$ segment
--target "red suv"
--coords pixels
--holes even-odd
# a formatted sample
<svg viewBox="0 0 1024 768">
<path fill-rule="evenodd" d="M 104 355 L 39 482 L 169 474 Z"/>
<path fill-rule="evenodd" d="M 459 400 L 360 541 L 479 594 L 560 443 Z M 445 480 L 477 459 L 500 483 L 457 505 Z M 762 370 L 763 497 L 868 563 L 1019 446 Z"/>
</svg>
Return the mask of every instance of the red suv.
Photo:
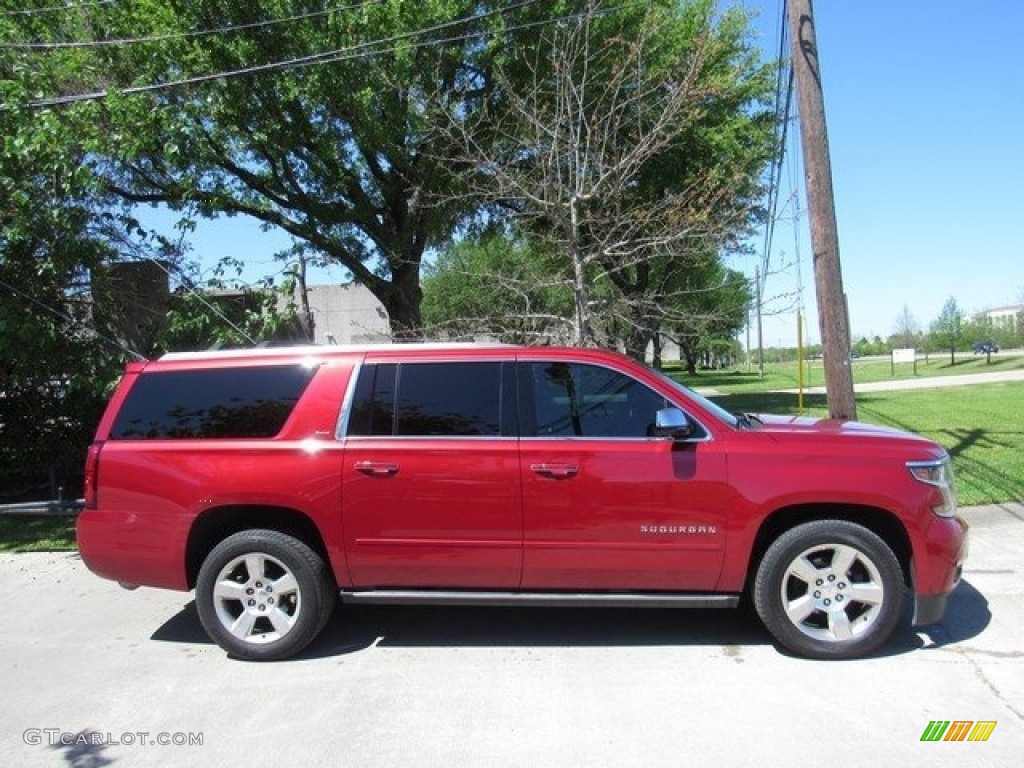
<svg viewBox="0 0 1024 768">
<path fill-rule="evenodd" d="M 966 554 L 967 527 L 957 515 L 948 454 L 923 437 L 874 426 L 806 418 L 734 415 L 650 369 L 616 354 L 595 350 L 456 345 L 398 345 L 364 348 L 312 347 L 167 355 L 156 362 L 130 364 L 99 426 L 87 465 L 87 507 L 77 522 L 80 554 L 94 573 L 124 583 L 195 591 L 199 617 L 211 637 L 236 658 L 277 660 L 299 652 L 322 630 L 337 602 L 515 605 L 733 606 L 748 592 L 763 622 L 781 645 L 808 658 L 849 658 L 869 653 L 885 642 L 899 622 L 906 585 L 914 590 L 916 625 L 940 620 Z"/>
</svg>

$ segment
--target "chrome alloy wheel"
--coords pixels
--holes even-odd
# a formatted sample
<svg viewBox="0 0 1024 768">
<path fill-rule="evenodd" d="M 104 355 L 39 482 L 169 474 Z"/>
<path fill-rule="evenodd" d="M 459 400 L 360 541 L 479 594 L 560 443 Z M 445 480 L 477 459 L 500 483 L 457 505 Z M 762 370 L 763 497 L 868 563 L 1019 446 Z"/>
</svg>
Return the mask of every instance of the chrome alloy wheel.
<svg viewBox="0 0 1024 768">
<path fill-rule="evenodd" d="M 219 572 L 213 588 L 213 600 L 216 617 L 226 631 L 243 643 L 254 645 L 261 645 L 281 639 L 291 631 L 299 617 L 302 606 L 300 589 L 296 577 L 279 559 L 260 552 L 250 552 L 229 561 Z"/>
<path fill-rule="evenodd" d="M 841 642 L 856 638 L 869 629 L 881 615 L 885 594 L 882 577 L 876 564 L 857 548 L 843 544 L 825 544 L 806 549 L 788 565 L 780 585 L 782 603 L 788 620 L 802 633 L 812 639 L 829 642 Z"/>
</svg>

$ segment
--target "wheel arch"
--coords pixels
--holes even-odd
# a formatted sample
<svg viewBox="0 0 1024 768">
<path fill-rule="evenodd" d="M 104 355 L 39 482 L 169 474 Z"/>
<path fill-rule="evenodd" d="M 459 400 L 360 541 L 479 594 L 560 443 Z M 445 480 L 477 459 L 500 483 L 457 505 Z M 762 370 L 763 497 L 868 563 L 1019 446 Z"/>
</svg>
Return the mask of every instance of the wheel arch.
<svg viewBox="0 0 1024 768">
<path fill-rule="evenodd" d="M 330 561 L 322 534 L 314 521 L 302 512 L 291 508 L 271 505 L 232 505 L 207 509 L 194 521 L 189 532 L 185 557 L 186 576 L 189 590 L 196 586 L 199 571 L 205 558 L 218 543 L 234 533 L 251 529 L 269 529 L 291 536 L 303 542 L 319 555 L 326 564 Z"/>
<path fill-rule="evenodd" d="M 776 510 L 763 521 L 754 539 L 747 571 L 747 587 L 751 587 L 761 561 L 773 541 L 789 530 L 804 523 L 816 520 L 840 520 L 860 525 L 878 535 L 892 551 L 900 565 L 905 585 L 912 585 L 912 547 L 907 530 L 898 518 L 889 511 L 876 507 L 852 504 L 824 503 L 814 503 L 789 506 Z"/>
</svg>

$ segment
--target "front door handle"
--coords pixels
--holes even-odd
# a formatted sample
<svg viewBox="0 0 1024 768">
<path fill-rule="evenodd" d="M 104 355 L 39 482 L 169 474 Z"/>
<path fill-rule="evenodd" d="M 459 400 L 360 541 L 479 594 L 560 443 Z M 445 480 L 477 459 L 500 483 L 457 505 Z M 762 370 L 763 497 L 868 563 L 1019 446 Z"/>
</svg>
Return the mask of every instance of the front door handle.
<svg viewBox="0 0 1024 768">
<path fill-rule="evenodd" d="M 578 466 L 570 464 L 548 463 L 540 463 L 530 465 L 531 471 L 542 476 L 558 479 L 570 478 L 574 476 L 578 473 Z"/>
<path fill-rule="evenodd" d="M 391 476 L 397 474 L 399 468 L 398 464 L 367 461 L 359 461 L 354 464 L 355 470 L 361 473 L 372 476 Z"/>
</svg>

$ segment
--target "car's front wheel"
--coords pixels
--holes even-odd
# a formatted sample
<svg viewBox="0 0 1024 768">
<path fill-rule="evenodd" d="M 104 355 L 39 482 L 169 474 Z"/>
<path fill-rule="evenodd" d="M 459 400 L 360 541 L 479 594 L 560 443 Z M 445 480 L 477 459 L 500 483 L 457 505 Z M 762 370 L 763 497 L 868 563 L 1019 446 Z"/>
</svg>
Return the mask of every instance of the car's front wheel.
<svg viewBox="0 0 1024 768">
<path fill-rule="evenodd" d="M 819 520 L 797 526 L 780 536 L 768 549 L 759 566 L 754 586 L 754 604 L 763 622 L 779 643 L 800 656 L 823 659 L 847 659 L 865 655 L 877 649 L 890 637 L 900 618 L 905 588 L 900 565 L 889 546 L 872 531 L 851 522 L 838 520 Z"/>
<path fill-rule="evenodd" d="M 278 660 L 294 655 L 307 646 L 326 624 L 334 607 L 336 590 L 323 559 L 302 541 L 277 531 L 256 529 L 234 533 L 214 547 L 201 565 L 196 588 L 196 601 L 200 620 L 210 637 L 233 656 L 251 660 Z"/>
</svg>

